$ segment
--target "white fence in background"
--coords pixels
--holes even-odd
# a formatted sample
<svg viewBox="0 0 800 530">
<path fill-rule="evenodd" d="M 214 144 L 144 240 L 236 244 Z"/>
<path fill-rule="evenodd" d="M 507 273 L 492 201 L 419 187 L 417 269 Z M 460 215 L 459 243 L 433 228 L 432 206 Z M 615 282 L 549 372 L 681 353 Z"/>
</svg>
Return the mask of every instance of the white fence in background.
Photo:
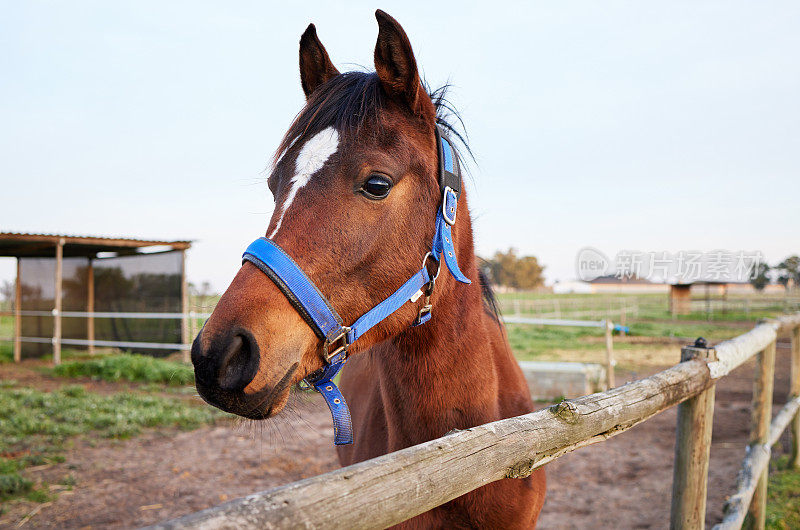
<svg viewBox="0 0 800 530">
<path fill-rule="evenodd" d="M 592 319 L 596 321 L 613 318 L 618 322 L 626 322 L 628 318 L 638 318 L 642 301 L 637 299 L 617 298 L 555 298 L 529 299 L 521 297 L 519 298 L 508 298 L 499 300 L 498 304 L 502 313 L 506 314 L 533 316 L 544 319 Z M 655 302 L 661 308 L 666 308 L 666 303 Z"/>
<path fill-rule="evenodd" d="M 198 319 L 207 319 L 212 313 L 191 311 L 187 313 L 173 312 L 95 312 L 73 311 L 60 311 L 60 317 L 67 318 L 105 319 L 111 318 L 132 319 L 170 319 L 182 321 L 187 320 L 190 330 L 190 340 L 196 335 Z M 184 357 L 188 361 L 188 353 L 191 348 L 191 343 L 167 343 L 136 341 L 115 341 L 91 339 L 71 339 L 62 337 L 59 341 L 61 345 L 84 346 L 89 347 L 91 353 L 95 347 L 104 348 L 140 348 L 168 350 L 185 352 Z M 54 337 L 29 337 L 19 334 L 15 336 L 0 336 L 0 342 L 54 344 Z M 0 311 L 0 317 L 51 316 L 58 316 L 59 312 L 55 310 L 46 311 L 26 310 L 15 311 Z M 19 355 L 15 354 L 15 360 L 19 361 Z"/>
</svg>

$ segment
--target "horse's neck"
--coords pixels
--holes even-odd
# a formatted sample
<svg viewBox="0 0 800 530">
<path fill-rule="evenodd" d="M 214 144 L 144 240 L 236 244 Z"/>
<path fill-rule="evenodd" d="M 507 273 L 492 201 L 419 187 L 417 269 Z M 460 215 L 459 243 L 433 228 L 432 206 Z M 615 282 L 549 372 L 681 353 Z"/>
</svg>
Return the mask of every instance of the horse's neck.
<svg viewBox="0 0 800 530">
<path fill-rule="evenodd" d="M 381 395 L 389 429 L 389 444 L 395 449 L 441 436 L 455 428 L 462 429 L 499 419 L 499 411 L 497 363 L 508 362 L 507 347 L 498 323 L 485 312 L 473 254 L 464 261 L 470 265 L 465 271 L 474 283 L 468 286 L 448 281 L 448 290 L 433 304 L 433 317 L 425 325 L 408 330 L 389 343 L 382 345 L 373 357 L 379 372 Z M 444 269 L 441 275 L 450 274 Z"/>
</svg>

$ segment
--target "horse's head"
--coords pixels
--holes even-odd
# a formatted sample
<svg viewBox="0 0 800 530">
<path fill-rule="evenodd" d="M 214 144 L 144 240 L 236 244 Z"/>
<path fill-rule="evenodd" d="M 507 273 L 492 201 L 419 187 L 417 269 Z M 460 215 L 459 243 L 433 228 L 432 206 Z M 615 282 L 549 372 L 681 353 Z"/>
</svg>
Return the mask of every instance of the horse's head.
<svg viewBox="0 0 800 530">
<path fill-rule="evenodd" d="M 420 79 L 410 43 L 399 23 L 385 13 L 378 11 L 379 34 L 374 52 L 376 73 L 338 73 L 311 24 L 300 39 L 300 77 L 307 101 L 279 147 L 268 183 L 275 198 L 275 209 L 265 233 L 296 261 L 346 322 L 351 322 L 383 300 L 420 268 L 434 236 L 434 220 L 441 196 L 437 179 L 436 110 Z M 194 342 L 192 352 L 198 390 L 207 401 L 223 409 L 247 417 L 261 419 L 275 414 L 285 406 L 291 386 L 323 366 L 320 354 L 321 341 L 275 284 L 253 264 L 245 262 Z M 408 328 L 420 307 L 409 303 L 367 333 L 350 351 L 353 355 Z"/>
</svg>

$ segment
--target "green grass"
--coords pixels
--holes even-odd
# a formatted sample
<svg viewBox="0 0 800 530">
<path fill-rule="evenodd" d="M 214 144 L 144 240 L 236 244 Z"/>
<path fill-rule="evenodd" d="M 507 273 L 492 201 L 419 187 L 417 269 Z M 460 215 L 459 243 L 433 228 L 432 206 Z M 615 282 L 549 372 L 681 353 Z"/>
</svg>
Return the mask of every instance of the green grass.
<svg viewBox="0 0 800 530">
<path fill-rule="evenodd" d="M 95 358 L 68 362 L 55 367 L 54 372 L 57 376 L 68 377 L 90 377 L 94 379 L 116 382 L 121 381 L 148 383 L 158 383 L 167 385 L 178 386 L 188 385 L 194 383 L 194 373 L 191 366 L 183 363 L 165 360 L 142 355 L 128 354 L 116 354 Z"/>
<path fill-rule="evenodd" d="M 783 456 L 776 461 L 776 468 L 769 476 L 767 500 L 766 528 L 778 530 L 784 530 L 800 528 L 800 471 L 788 469 L 788 456 Z"/>
<path fill-rule="evenodd" d="M 10 316 L 0 316 L 0 337 L 9 337 L 13 336 L 13 329 L 14 317 Z"/>
<path fill-rule="evenodd" d="M 212 422 L 227 415 L 210 407 L 196 406 L 182 399 L 126 392 L 104 395 L 88 392 L 80 385 L 70 385 L 52 392 L 45 392 L 30 388 L 18 387 L 12 380 L 0 384 L 0 409 L 3 413 L 0 422 L 0 500 L 24 496 L 31 500 L 42 502 L 50 498 L 46 488 L 37 487 L 20 473 L 28 466 L 63 461 L 63 453 L 75 437 L 90 434 L 94 437 L 118 439 L 130 438 L 148 428 L 169 427 L 190 430 Z"/>
<path fill-rule="evenodd" d="M 125 392 L 108 395 L 101 395 L 89 392 L 79 385 L 69 385 L 53 392 L 43 392 L 32 388 L 6 387 L 0 390 L 0 407 L 5 417 L 0 426 L 0 452 L 5 453 L 24 447 L 30 448 L 38 440 L 57 445 L 67 437 L 90 432 L 106 438 L 126 438 L 139 433 L 144 427 L 172 426 L 191 430 L 215 418 L 215 409 L 190 405 L 180 400 L 157 396 Z"/>
<path fill-rule="evenodd" d="M 496 294 L 502 310 L 508 314 L 514 313 L 517 307 L 525 314 L 532 316 L 542 313 L 551 315 L 556 312 L 563 318 L 594 319 L 609 315 L 611 319 L 618 320 L 622 305 L 630 308 L 638 306 L 638 311 L 635 315 L 628 313 L 628 319 L 651 320 L 674 319 L 670 313 L 667 293 L 638 293 L 558 294 L 535 292 L 510 292 Z M 722 313 L 721 308 L 714 306 L 710 316 L 704 309 L 703 299 L 699 294 L 694 297 L 696 311 L 688 315 L 677 316 L 678 320 L 745 321 L 754 322 L 759 319 L 779 316 L 787 311 L 784 296 L 756 294 L 752 295 L 733 295 L 728 301 L 727 311 Z M 750 300 L 752 304 L 765 306 L 745 311 L 745 300 Z M 717 294 L 711 298 L 714 304 L 719 304 L 721 298 Z M 515 307 L 514 300 L 522 301 Z M 535 302 L 535 307 L 530 306 L 530 302 Z"/>
<path fill-rule="evenodd" d="M 10 341 L 0 341 L 0 363 L 9 362 L 13 361 L 13 343 Z M 0 316 L 0 338 L 8 337 L 12 337 L 14 333 L 13 330 L 13 317 L 8 317 Z"/>
<path fill-rule="evenodd" d="M 660 337 L 670 338 L 671 337 L 684 337 L 693 339 L 701 336 L 707 339 L 714 340 L 722 340 L 734 337 L 747 331 L 747 329 L 743 329 L 732 327 L 725 325 L 715 325 L 714 322 L 702 323 L 683 323 L 678 320 L 674 322 L 651 322 L 641 321 L 630 324 L 630 335 L 637 336 Z"/>
<path fill-rule="evenodd" d="M 583 342 L 587 337 L 603 337 L 603 331 L 598 328 L 539 326 L 516 324 L 510 324 L 506 327 L 511 348 L 517 358 L 523 360 L 534 360 L 555 350 L 586 349 L 602 350 L 605 346 L 601 342 Z"/>
<path fill-rule="evenodd" d="M 10 342 L 0 342 L 0 363 L 7 363 L 13 361 L 13 344 Z"/>
<path fill-rule="evenodd" d="M 516 357 L 522 360 L 532 360 L 555 352 L 567 350 L 591 350 L 600 351 L 605 349 L 605 342 L 599 339 L 604 336 L 604 331 L 600 328 L 542 326 L 519 324 L 508 324 L 506 327 L 510 344 Z M 698 324 L 637 322 L 630 325 L 630 336 L 667 337 L 685 337 L 688 344 L 692 339 L 702 336 L 713 341 L 727 339 L 742 333 L 740 329 L 711 324 Z M 643 344 L 625 343 L 615 340 L 614 350 L 643 349 Z M 674 347 L 679 350 L 679 344 Z"/>
</svg>

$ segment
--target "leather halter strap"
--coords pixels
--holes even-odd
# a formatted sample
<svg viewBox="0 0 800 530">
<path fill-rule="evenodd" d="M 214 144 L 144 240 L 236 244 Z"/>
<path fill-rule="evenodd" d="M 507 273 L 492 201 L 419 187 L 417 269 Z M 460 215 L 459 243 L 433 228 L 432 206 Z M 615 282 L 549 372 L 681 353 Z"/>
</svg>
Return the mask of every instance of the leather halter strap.
<svg viewBox="0 0 800 530">
<path fill-rule="evenodd" d="M 343 395 L 332 380 L 337 375 L 348 356 L 348 347 L 370 329 L 409 302 L 415 302 L 424 294 L 426 299 L 412 326 L 422 325 L 432 317 L 430 299 L 438 274 L 431 279 L 427 266 L 429 256 L 441 266 L 442 255 L 448 269 L 457 281 L 467 284 L 472 283 L 459 269 L 453 244 L 452 229 L 456 219 L 457 205 L 461 190 L 461 178 L 457 152 L 443 131 L 437 126 L 435 131 L 439 158 L 439 182 L 442 193 L 441 204 L 437 211 L 431 252 L 423 258 L 421 269 L 388 297 L 348 326 L 344 325 L 342 319 L 327 299 L 294 260 L 274 242 L 263 237 L 250 244 L 243 255 L 243 261 L 252 263 L 275 283 L 322 342 L 321 355 L 325 366 L 305 378 L 305 382 L 321 393 L 331 411 L 334 427 L 334 444 L 340 445 L 353 443 L 353 434 L 351 416 Z"/>
</svg>

